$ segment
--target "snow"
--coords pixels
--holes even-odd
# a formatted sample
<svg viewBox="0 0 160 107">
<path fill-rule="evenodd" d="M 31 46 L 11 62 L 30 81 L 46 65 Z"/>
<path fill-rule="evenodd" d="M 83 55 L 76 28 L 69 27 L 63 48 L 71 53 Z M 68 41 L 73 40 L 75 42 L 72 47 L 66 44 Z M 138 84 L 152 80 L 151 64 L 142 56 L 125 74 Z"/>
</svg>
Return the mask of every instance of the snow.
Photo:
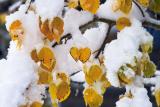
<svg viewBox="0 0 160 107">
<path fill-rule="evenodd" d="M 153 41 L 153 37 L 142 27 L 140 25 L 138 22 L 139 21 L 134 19 L 133 18 L 132 23 L 134 23 L 131 27 L 127 27 L 123 30 L 117 34 L 117 39 L 112 41 L 112 42 L 108 44 L 107 43 L 105 47 L 104 56 L 105 58 L 104 63 L 107 69 L 107 77 L 109 81 L 110 81 L 112 85 L 118 87 L 119 85 L 119 81 L 117 77 L 118 76 L 114 76 L 118 70 L 123 64 L 128 64 L 126 63 L 132 64 L 134 63 L 134 59 L 135 57 L 139 59 L 141 56 L 141 52 L 139 50 L 139 46 L 144 43 L 148 42 Z M 136 23 L 138 24 L 135 24 Z"/>
<path fill-rule="evenodd" d="M 132 87 L 131 92 L 133 96 L 133 98 L 124 97 L 117 102 L 116 103 L 116 107 L 143 107 L 141 106 L 146 107 L 152 107 L 152 105 L 150 101 L 149 102 L 149 97 L 147 95 L 147 90 L 144 88 L 136 87 Z"/>
<path fill-rule="evenodd" d="M 64 6 L 64 0 L 35 0 L 36 11 L 38 15 L 42 18 L 42 21 L 46 21 L 44 20 L 49 19 L 51 20 L 55 17 L 61 14 L 62 11 Z"/>
<path fill-rule="evenodd" d="M 6 61 L 5 59 L 1 60 L 0 61 L 1 74 L 0 77 L 0 95 L 1 93 L 0 100 L 0 107 L 16 107 L 23 101 L 24 97 L 23 98 L 23 93 L 26 89 L 29 84 L 33 81 L 35 77 L 34 70 L 34 64 L 32 60 L 29 56 L 24 50 L 18 51 L 17 50 L 15 45 L 16 45 L 15 43 L 11 42 L 9 51 Z"/>
<path fill-rule="evenodd" d="M 139 59 L 143 55 L 139 50 L 140 45 L 146 43 L 153 43 L 153 38 L 142 26 L 141 21 L 147 20 L 156 23 L 160 22 L 150 19 L 149 17 L 143 18 L 141 13 L 137 7 L 134 3 L 130 13 L 126 15 L 119 11 L 113 12 L 112 8 L 112 4 L 115 0 L 108 0 L 103 4 L 100 7 L 96 15 L 95 16 L 92 14 L 83 10 L 79 11 L 75 9 L 71 9 L 64 7 L 65 3 L 64 0 L 36 0 L 32 5 L 34 9 L 28 11 L 27 15 L 25 13 L 28 7 L 28 4 L 20 6 L 19 10 L 12 14 L 6 17 L 6 27 L 8 31 L 10 26 L 13 21 L 17 20 L 21 21 L 24 32 L 24 38 L 21 49 L 17 49 L 15 42 L 11 41 L 9 51 L 6 59 L 0 60 L 1 75 L 0 76 L 0 107 L 18 107 L 20 104 L 34 101 L 38 101 L 42 102 L 41 98 L 41 94 L 44 93 L 45 86 L 39 85 L 36 84 L 37 78 L 37 71 L 38 65 L 32 60 L 30 56 L 30 52 L 34 49 L 40 50 L 44 46 L 50 47 L 53 51 L 56 59 L 55 72 L 67 72 L 69 75 L 77 71 L 82 71 L 70 78 L 75 81 L 81 82 L 85 81 L 85 76 L 82 70 L 83 64 L 79 61 L 75 61 L 70 54 L 70 48 L 74 46 L 80 48 L 89 47 L 92 51 L 92 53 L 98 50 L 102 44 L 103 41 L 106 36 L 106 33 L 108 29 L 108 25 L 103 23 L 98 23 L 97 26 L 87 29 L 83 35 L 79 28 L 83 25 L 93 20 L 94 17 L 110 19 L 115 21 L 120 17 L 125 16 L 130 19 L 132 24 L 131 27 L 127 27 L 121 31 L 117 33 L 117 39 L 112 41 L 105 46 L 104 54 L 104 62 L 106 74 L 109 81 L 113 86 L 118 87 L 120 86 L 119 80 L 117 74 L 117 72 L 121 66 L 127 63 L 132 64 L 136 63 L 134 62 L 135 57 Z M 124 73 L 128 77 L 134 77 L 134 83 L 130 86 L 126 86 L 127 93 L 129 89 L 133 95 L 133 98 L 122 97 L 116 104 L 117 107 L 138 107 L 142 106 L 146 107 L 150 107 L 152 106 L 147 95 L 147 91 L 143 87 L 145 83 L 154 83 L 156 86 L 156 88 L 160 88 L 160 81 L 159 77 L 155 78 L 148 79 L 144 79 L 140 76 L 136 76 L 134 72 L 130 68 Z M 40 31 L 39 26 L 39 18 L 40 16 L 43 22 L 47 19 L 52 20 L 55 16 L 61 17 L 64 21 L 64 34 L 62 35 L 71 34 L 73 39 L 68 40 L 66 44 L 64 43 L 52 48 L 51 45 L 53 43 L 45 43 L 43 35 Z M 94 63 L 98 64 L 98 59 L 95 59 L 92 54 L 91 57 L 86 64 L 91 65 Z M 101 93 L 101 88 L 100 90 L 101 83 L 97 83 L 95 86 L 98 92 Z M 63 10 L 66 12 L 62 15 Z M 55 73 L 52 74 L 55 76 Z M 159 81 L 158 83 L 155 81 Z"/>
<path fill-rule="evenodd" d="M 79 26 L 80 26 L 92 20 L 93 19 L 93 15 L 91 13 L 84 11 L 79 11 L 75 9 L 68 9 L 70 10 L 66 10 L 66 12 L 63 21 L 64 19 L 64 28 L 65 32 L 64 30 L 64 35 L 69 33 L 73 34 L 74 37 L 75 32 L 79 31 Z"/>
<path fill-rule="evenodd" d="M 89 46 L 92 51 L 93 52 L 97 51 L 100 47 L 102 44 L 102 42 L 106 36 L 107 28 L 108 30 L 108 25 L 107 25 L 103 23 L 99 23 L 99 26 L 96 28 L 87 29 L 83 35 L 85 37 L 89 44 Z"/>
<path fill-rule="evenodd" d="M 142 15 L 137 6 L 133 3 L 132 2 L 133 5 L 131 10 L 129 14 L 130 15 L 126 15 L 124 14 L 120 11 L 115 12 L 112 10 L 112 6 L 114 2 L 114 0 L 108 0 L 103 4 L 101 5 L 96 15 L 101 18 L 104 18 L 112 20 L 116 20 L 120 17 L 125 16 L 131 18 L 135 18 L 139 20 L 143 21 L 144 19 Z"/>
</svg>

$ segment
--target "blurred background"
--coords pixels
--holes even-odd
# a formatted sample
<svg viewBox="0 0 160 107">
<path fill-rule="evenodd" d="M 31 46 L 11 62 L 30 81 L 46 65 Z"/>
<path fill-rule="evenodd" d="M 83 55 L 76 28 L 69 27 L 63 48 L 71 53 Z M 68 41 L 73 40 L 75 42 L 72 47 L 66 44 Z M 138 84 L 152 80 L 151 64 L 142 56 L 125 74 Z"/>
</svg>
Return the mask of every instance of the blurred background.
<svg viewBox="0 0 160 107">
<path fill-rule="evenodd" d="M 7 54 L 7 50 L 9 46 L 10 37 L 9 36 L 8 32 L 6 31 L 5 24 L 5 17 L 6 15 L 11 13 L 16 10 L 19 6 L 21 4 L 25 3 L 25 0 L 0 0 L 0 59 L 5 58 Z M 73 83 L 72 84 L 72 92 L 68 100 L 62 103 L 61 106 L 64 107 L 85 107 L 84 101 L 83 100 L 83 96 L 82 94 L 83 88 L 81 84 Z M 145 28 L 153 35 L 154 39 L 154 46 L 152 54 L 149 56 L 151 56 L 151 60 L 156 64 L 158 69 L 160 69 L 160 30 L 158 30 L 151 28 Z M 115 107 L 115 103 L 118 99 L 120 94 L 123 94 L 125 91 L 125 89 L 121 89 L 112 87 L 108 89 L 104 97 L 104 102 L 102 106 L 103 107 Z M 153 107 L 157 107 L 155 101 L 154 97 L 151 95 L 150 88 L 151 85 L 147 85 L 146 88 L 147 88 L 149 92 L 148 94 L 153 105 Z M 149 14 L 154 18 L 156 19 L 160 19 L 160 15 L 158 14 L 153 13 L 153 12 L 148 10 Z M 114 28 L 113 31 L 110 36 L 110 37 L 114 39 L 116 33 Z M 106 0 L 101 0 L 101 3 L 104 3 L 105 1 Z"/>
</svg>

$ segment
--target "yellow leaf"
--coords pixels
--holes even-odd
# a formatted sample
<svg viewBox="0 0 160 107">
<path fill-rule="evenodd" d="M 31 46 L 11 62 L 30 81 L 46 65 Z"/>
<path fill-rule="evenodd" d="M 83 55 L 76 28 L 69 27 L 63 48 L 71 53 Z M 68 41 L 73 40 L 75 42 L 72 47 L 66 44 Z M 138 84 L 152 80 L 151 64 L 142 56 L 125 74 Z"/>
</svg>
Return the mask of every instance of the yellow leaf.
<svg viewBox="0 0 160 107">
<path fill-rule="evenodd" d="M 88 61 L 88 59 L 89 59 L 91 55 L 91 51 L 90 48 L 86 47 L 87 48 L 81 48 L 79 51 L 80 54 L 79 59 L 82 63 L 86 63 L 84 62 Z"/>
<path fill-rule="evenodd" d="M 31 58 L 36 62 L 38 62 L 39 61 L 36 49 L 35 49 L 31 51 Z"/>
<path fill-rule="evenodd" d="M 39 102 L 33 102 L 30 107 L 42 107 L 42 104 Z"/>
<path fill-rule="evenodd" d="M 79 60 L 80 52 L 79 54 L 79 49 L 76 47 L 72 47 L 70 50 L 70 54 L 76 62 L 77 61 Z"/>
<path fill-rule="evenodd" d="M 103 95 L 108 87 L 109 88 L 111 85 L 107 78 L 106 77 L 106 73 L 104 73 L 101 78 L 100 81 L 102 84 L 101 88 L 102 92 Z"/>
<path fill-rule="evenodd" d="M 53 38 L 52 34 L 49 29 L 49 20 L 46 20 L 42 23 L 40 19 L 40 25 L 39 23 L 40 27 L 41 32 L 45 35 L 43 36 L 47 36 L 45 37 L 51 41 L 55 40 L 54 39 L 54 36 Z"/>
<path fill-rule="evenodd" d="M 121 31 L 123 29 L 126 27 L 132 26 L 131 25 L 131 23 L 129 19 L 125 17 L 120 17 L 116 22 L 116 28 Z"/>
<path fill-rule="evenodd" d="M 61 80 L 68 83 L 69 84 L 70 84 L 70 80 L 68 75 L 66 73 L 62 72 L 58 72 L 56 75 L 57 80 L 58 79 L 62 79 Z"/>
<path fill-rule="evenodd" d="M 41 67 L 44 69 L 52 71 L 52 70 L 54 67 L 56 62 L 54 54 L 51 49 L 47 47 L 43 47 L 39 52 L 38 54 L 38 58 L 41 62 Z"/>
<path fill-rule="evenodd" d="M 141 45 L 142 52 L 147 53 L 151 53 L 153 48 L 153 46 L 152 42 L 149 42 Z"/>
<path fill-rule="evenodd" d="M 49 88 L 49 92 L 51 99 L 52 103 L 54 104 L 54 103 L 57 98 L 56 94 L 57 92 L 56 84 L 52 82 L 51 84 L 50 82 Z"/>
<path fill-rule="evenodd" d="M 118 11 L 119 10 L 126 14 L 128 14 L 130 11 L 132 7 L 132 0 L 116 0 L 112 7 L 113 11 Z"/>
<path fill-rule="evenodd" d="M 85 99 L 86 106 L 89 105 L 89 107 L 100 107 L 103 101 L 103 96 L 99 94 L 98 93 L 94 88 L 90 87 L 89 87 L 85 89 L 83 93 L 84 101 Z"/>
<path fill-rule="evenodd" d="M 78 0 L 69 0 L 68 5 L 69 8 L 74 8 L 78 7 L 79 3 L 78 5 Z"/>
<path fill-rule="evenodd" d="M 61 82 L 57 84 L 57 91 L 56 95 L 59 102 L 61 102 L 65 100 L 69 97 L 71 90 L 70 91 L 70 86 L 67 82 L 61 81 Z"/>
<path fill-rule="evenodd" d="M 99 65 L 92 65 L 87 73 L 90 78 L 91 76 L 92 80 L 96 81 L 100 79 L 103 74 L 103 72 Z"/>
<path fill-rule="evenodd" d="M 148 7 L 150 3 L 150 0 L 138 0 L 138 3 L 144 7 Z"/>
<path fill-rule="evenodd" d="M 91 12 L 92 14 L 96 14 L 97 11 L 100 5 L 100 1 L 98 0 L 80 0 L 80 4 L 83 10 Z"/>
<path fill-rule="evenodd" d="M 60 39 L 64 31 L 64 24 L 63 20 L 59 17 L 55 17 L 50 24 L 49 28 L 53 35 L 55 41 L 58 43 L 60 42 Z"/>
<path fill-rule="evenodd" d="M 47 72 L 42 70 L 41 68 L 38 73 L 39 77 L 38 84 L 47 84 L 51 83 L 53 79 L 52 74 L 51 72 Z"/>
<path fill-rule="evenodd" d="M 160 107 L 160 89 L 158 89 L 157 91 L 156 89 L 154 96 L 155 94 L 156 104 L 157 102 L 157 107 Z"/>
<path fill-rule="evenodd" d="M 22 26 L 22 24 L 20 20 L 17 20 L 15 21 L 10 25 L 9 30 L 11 37 L 11 38 L 13 41 L 17 41 L 17 47 L 20 48 L 22 44 L 24 37 L 24 30 Z"/>
</svg>

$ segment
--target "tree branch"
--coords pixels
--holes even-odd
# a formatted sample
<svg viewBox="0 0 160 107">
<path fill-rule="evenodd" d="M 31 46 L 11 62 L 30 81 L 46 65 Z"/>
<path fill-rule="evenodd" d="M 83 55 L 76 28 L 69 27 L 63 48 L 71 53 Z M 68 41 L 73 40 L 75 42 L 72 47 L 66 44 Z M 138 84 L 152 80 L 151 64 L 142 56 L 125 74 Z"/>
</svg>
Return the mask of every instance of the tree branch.
<svg viewBox="0 0 160 107">
<path fill-rule="evenodd" d="M 109 24 L 109 28 L 108 28 L 106 36 L 98 52 L 95 57 L 96 58 L 98 58 L 101 52 L 104 51 L 104 50 L 106 43 L 107 39 L 108 40 L 111 29 L 113 25 L 114 24 Z"/>
<path fill-rule="evenodd" d="M 84 33 L 86 29 L 88 29 L 90 25 L 94 23 L 101 22 L 109 24 L 114 24 L 115 26 L 116 22 L 115 21 L 108 19 L 103 18 L 99 18 L 95 17 L 94 19 L 85 24 L 80 26 L 79 28 L 82 33 Z M 65 35 L 61 38 L 60 43 L 63 43 L 61 42 L 67 38 L 67 40 L 68 40 L 72 38 L 72 35 L 69 33 Z M 58 43 L 54 43 L 52 46 L 53 48 L 57 46 L 58 45 L 60 45 Z"/>
<path fill-rule="evenodd" d="M 145 21 L 141 24 L 145 27 L 148 27 L 153 28 L 159 30 L 160 30 L 160 25 L 158 24 L 153 23 L 146 21 Z"/>
<path fill-rule="evenodd" d="M 145 16 L 145 15 L 142 9 L 138 3 L 134 0 L 133 1 L 133 3 L 137 6 L 141 13 L 144 18 Z"/>
</svg>

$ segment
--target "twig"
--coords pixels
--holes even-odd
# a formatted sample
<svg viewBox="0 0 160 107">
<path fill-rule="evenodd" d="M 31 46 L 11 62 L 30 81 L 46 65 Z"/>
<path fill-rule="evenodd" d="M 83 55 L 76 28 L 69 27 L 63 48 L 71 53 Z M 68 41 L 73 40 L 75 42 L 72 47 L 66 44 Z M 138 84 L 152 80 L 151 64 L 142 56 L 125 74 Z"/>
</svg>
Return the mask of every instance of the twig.
<svg viewBox="0 0 160 107">
<path fill-rule="evenodd" d="M 148 27 L 153 28 L 159 30 L 160 30 L 160 25 L 158 24 L 153 23 L 146 21 L 145 21 L 141 24 L 145 27 Z"/>
<path fill-rule="evenodd" d="M 104 50 L 106 43 L 107 39 L 108 40 L 111 29 L 113 25 L 114 24 L 109 24 L 109 28 L 108 28 L 106 36 L 98 52 L 95 57 L 96 58 L 98 58 L 101 52 L 104 51 Z"/>
<path fill-rule="evenodd" d="M 71 84 L 72 83 L 80 85 L 82 85 L 86 82 L 80 82 L 71 80 Z"/>
<path fill-rule="evenodd" d="M 88 30 L 88 27 L 92 24 L 97 22 L 101 22 L 109 24 L 116 24 L 116 22 L 112 20 L 103 18 L 99 18 L 95 17 L 94 19 L 85 24 L 80 26 L 79 28 L 82 33 L 84 33 L 87 28 Z M 70 38 L 71 40 L 72 36 L 70 33 L 65 35 L 61 38 L 60 43 L 62 43 L 63 39 L 64 41 L 66 37 L 68 41 Z M 55 43 L 51 46 L 54 47 L 58 45 L 58 43 Z"/>
<path fill-rule="evenodd" d="M 31 4 L 32 0 L 29 0 L 29 3 L 26 11 L 25 14 L 27 14 Z M 28 0 L 26 2 L 27 5 Z"/>
<path fill-rule="evenodd" d="M 136 6 L 137 6 L 141 13 L 144 18 L 145 16 L 145 15 L 142 9 L 138 3 L 134 0 L 133 0 L 133 4 L 134 2 Z"/>
<path fill-rule="evenodd" d="M 80 70 L 76 72 L 70 74 L 70 78 L 71 77 L 79 73 L 80 72 L 82 71 Z"/>
</svg>

